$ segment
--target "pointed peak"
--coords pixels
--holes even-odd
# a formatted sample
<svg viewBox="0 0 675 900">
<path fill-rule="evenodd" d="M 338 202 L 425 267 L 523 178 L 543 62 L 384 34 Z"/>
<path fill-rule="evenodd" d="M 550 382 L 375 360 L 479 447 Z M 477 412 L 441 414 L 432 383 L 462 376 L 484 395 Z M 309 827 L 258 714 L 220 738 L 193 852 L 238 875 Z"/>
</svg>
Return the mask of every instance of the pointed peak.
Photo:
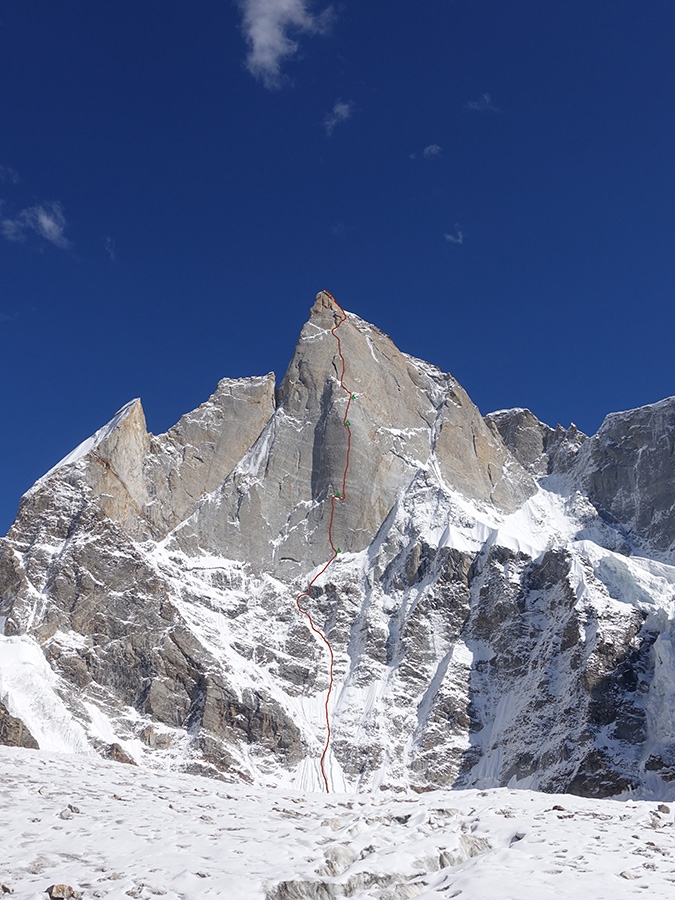
<svg viewBox="0 0 675 900">
<path fill-rule="evenodd" d="M 108 423 L 79 445 L 40 478 L 33 486 L 32 490 L 43 483 L 57 471 L 65 466 L 76 462 L 86 456 L 89 452 L 98 447 L 111 436 L 122 423 L 128 420 L 145 432 L 146 427 L 144 414 L 140 398 L 135 398 L 123 406 Z"/>
<path fill-rule="evenodd" d="M 330 292 L 326 290 L 321 290 L 316 296 L 314 305 L 311 310 L 310 317 L 322 316 L 329 311 L 341 317 L 344 311 Z"/>
</svg>

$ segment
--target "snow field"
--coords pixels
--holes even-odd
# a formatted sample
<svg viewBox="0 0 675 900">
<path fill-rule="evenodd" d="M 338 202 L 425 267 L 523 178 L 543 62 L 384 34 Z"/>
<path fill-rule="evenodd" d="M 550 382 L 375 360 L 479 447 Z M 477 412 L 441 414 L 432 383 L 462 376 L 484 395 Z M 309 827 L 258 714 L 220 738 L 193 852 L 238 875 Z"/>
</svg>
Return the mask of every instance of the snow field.
<svg viewBox="0 0 675 900">
<path fill-rule="evenodd" d="M 225 898 L 229 900 L 285 900 L 350 896 L 358 900 L 392 900 L 460 897 L 464 900 L 540 900 L 587 896 L 597 900 L 621 900 L 634 897 L 669 898 L 675 894 L 675 843 L 672 811 L 655 802 L 598 800 L 504 789 L 358 795 L 324 795 L 226 784 L 194 776 L 161 774 L 93 758 L 0 748 L 0 827 L 3 837 L 0 881 L 13 889 L 17 900 L 44 898 L 48 885 L 67 882 L 87 898 L 166 897 L 170 900 Z"/>
</svg>

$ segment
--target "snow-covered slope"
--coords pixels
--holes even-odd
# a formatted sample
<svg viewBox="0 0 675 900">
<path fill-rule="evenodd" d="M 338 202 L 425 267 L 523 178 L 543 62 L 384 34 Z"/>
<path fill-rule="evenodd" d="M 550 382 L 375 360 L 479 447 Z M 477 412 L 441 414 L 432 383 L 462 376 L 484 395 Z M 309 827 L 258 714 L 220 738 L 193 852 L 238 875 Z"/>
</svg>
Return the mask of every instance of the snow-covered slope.
<svg viewBox="0 0 675 900">
<path fill-rule="evenodd" d="M 542 900 L 586 896 L 599 900 L 621 900 L 644 894 L 655 900 L 671 897 L 675 888 L 675 857 L 672 808 L 662 802 L 597 800 L 502 789 L 433 792 L 421 794 L 380 792 L 367 796 L 313 794 L 227 785 L 194 776 L 158 774 L 95 759 L 80 759 L 75 767 L 70 756 L 0 748 L 0 828 L 4 837 L 0 880 L 21 900 L 43 899 L 50 884 L 66 884 L 87 898 L 165 897 L 169 900 L 321 900 L 344 897 L 360 900 L 398 900 L 460 897 L 464 900 Z"/>
<path fill-rule="evenodd" d="M 340 498 L 348 443 L 335 328 L 342 318 L 330 295 L 318 297 L 283 383 L 275 393 L 272 376 L 221 382 L 211 399 L 163 436 L 148 435 L 140 403 L 134 402 L 28 492 L 0 554 L 0 734 L 29 733 L 42 748 L 108 755 L 154 768 L 210 774 L 222 779 L 305 790 L 320 789 L 330 660 L 324 643 L 311 631 L 294 600 L 332 558 L 328 527 L 340 552 L 302 600 L 335 656 L 326 775 L 332 792 L 507 786 L 606 797 L 637 787 L 666 797 L 675 778 L 675 654 L 673 646 L 675 516 L 667 487 L 675 439 L 675 400 L 609 418 L 595 437 L 544 425 L 526 410 L 502 411 L 484 419 L 452 376 L 402 353 L 378 330 L 350 313 L 339 327 L 350 401 L 350 460 L 344 496 Z"/>
</svg>

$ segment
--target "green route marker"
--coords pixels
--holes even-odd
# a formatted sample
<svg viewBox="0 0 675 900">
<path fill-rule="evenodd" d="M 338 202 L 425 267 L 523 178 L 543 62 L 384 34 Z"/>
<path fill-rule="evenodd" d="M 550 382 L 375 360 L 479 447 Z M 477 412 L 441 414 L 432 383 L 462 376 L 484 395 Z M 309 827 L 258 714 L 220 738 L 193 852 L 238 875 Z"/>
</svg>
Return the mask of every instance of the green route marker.
<svg viewBox="0 0 675 900">
<path fill-rule="evenodd" d="M 335 498 L 340 499 L 341 499 L 341 496 L 339 492 L 336 492 L 334 495 Z"/>
<path fill-rule="evenodd" d="M 354 394 L 351 395 L 351 400 L 356 400 L 356 395 Z"/>
<path fill-rule="evenodd" d="M 338 547 L 336 552 L 339 553 L 341 553 L 341 548 Z"/>
<path fill-rule="evenodd" d="M 349 420 L 345 420 L 345 423 L 344 423 L 346 427 L 350 427 L 351 424 Z"/>
</svg>

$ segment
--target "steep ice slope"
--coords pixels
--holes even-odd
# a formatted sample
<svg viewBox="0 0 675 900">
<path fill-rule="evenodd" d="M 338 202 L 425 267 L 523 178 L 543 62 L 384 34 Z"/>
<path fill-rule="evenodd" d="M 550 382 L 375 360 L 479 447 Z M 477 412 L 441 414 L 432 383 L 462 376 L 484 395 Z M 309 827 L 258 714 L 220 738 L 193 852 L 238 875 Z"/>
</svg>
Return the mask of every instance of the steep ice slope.
<svg viewBox="0 0 675 900">
<path fill-rule="evenodd" d="M 674 666 L 672 630 L 675 571 L 661 549 L 648 552 L 650 531 L 619 522 L 603 489 L 587 487 L 620 445 L 622 471 L 641 466 L 652 439 L 661 448 L 669 420 L 635 411 L 642 438 L 634 459 L 615 434 L 587 439 L 573 428 L 551 430 L 522 409 L 482 418 L 454 378 L 400 352 L 384 334 L 351 314 L 341 328 L 347 384 L 353 391 L 351 460 L 345 501 L 336 505 L 335 537 L 342 551 L 305 602 L 335 651 L 335 686 L 330 703 L 332 737 L 328 761 L 331 790 L 512 785 L 606 797 L 639 784 L 664 793 L 675 776 Z M 329 295 L 321 293 L 274 402 L 271 378 L 223 382 L 210 400 L 159 439 L 147 434 L 139 403 L 128 405 L 79 458 L 64 463 L 30 490 L 1 550 L 0 613 L 5 619 L 0 652 L 18 640 L 31 645 L 35 669 L 24 683 L 38 685 L 45 674 L 38 648 L 51 666 L 53 692 L 88 749 L 130 757 L 148 766 L 179 768 L 253 782 L 319 789 L 318 761 L 325 739 L 323 709 L 328 683 L 327 653 L 296 610 L 294 598 L 331 556 L 326 533 L 330 499 L 345 470 L 344 392 L 338 390 L 336 343 L 330 330 L 340 318 Z M 35 736 L 51 728 L 41 712 L 24 702 L 16 684 L 2 683 L 0 701 Z M 669 466 L 667 454 L 655 454 L 650 471 Z M 671 519 L 662 515 L 659 547 Z M 621 414 L 630 434 L 632 414 Z"/>
</svg>

